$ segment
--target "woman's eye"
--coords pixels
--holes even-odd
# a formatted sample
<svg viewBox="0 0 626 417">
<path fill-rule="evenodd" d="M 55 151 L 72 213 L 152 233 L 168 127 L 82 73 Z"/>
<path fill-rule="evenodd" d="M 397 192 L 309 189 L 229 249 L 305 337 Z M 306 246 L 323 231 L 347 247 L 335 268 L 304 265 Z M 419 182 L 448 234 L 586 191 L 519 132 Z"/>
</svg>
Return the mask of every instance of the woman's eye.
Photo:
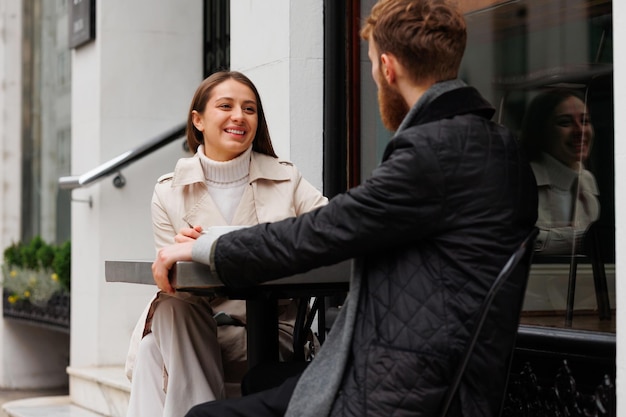
<svg viewBox="0 0 626 417">
<path fill-rule="evenodd" d="M 556 125 L 560 127 L 569 127 L 573 124 L 573 120 L 569 117 L 561 117 L 556 120 Z"/>
<path fill-rule="evenodd" d="M 244 107 L 244 111 L 247 113 L 252 114 L 256 113 L 256 109 L 253 107 Z"/>
</svg>

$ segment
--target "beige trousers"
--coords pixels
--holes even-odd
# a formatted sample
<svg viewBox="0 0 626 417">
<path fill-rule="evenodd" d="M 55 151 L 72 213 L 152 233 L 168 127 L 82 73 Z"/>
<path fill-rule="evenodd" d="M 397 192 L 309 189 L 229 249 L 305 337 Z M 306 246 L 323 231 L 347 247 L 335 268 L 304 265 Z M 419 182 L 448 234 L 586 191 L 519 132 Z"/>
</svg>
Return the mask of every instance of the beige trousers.
<svg viewBox="0 0 626 417">
<path fill-rule="evenodd" d="M 240 396 L 240 383 L 247 369 L 247 340 L 245 327 L 229 325 L 217 326 L 214 313 L 225 310 L 236 319 L 245 321 L 245 300 L 213 299 L 184 293 L 177 296 L 160 295 L 151 303 L 154 313 L 151 319 L 146 320 L 150 308 L 146 308 L 133 333 L 127 361 L 127 374 L 131 381 L 131 391 L 127 417 L 165 417 L 182 416 L 194 405 L 216 399 Z M 293 329 L 297 308 L 296 300 L 280 300 L 279 305 L 279 347 L 281 360 L 290 360 L 293 354 L 292 341 Z M 142 337 L 145 328 L 151 328 L 151 332 Z"/>
<path fill-rule="evenodd" d="M 152 331 L 140 340 L 132 374 L 130 401 L 127 413 L 127 417 L 181 417 L 194 405 L 211 400 L 225 398 L 225 391 L 221 352 L 217 337 L 217 327 L 210 308 L 204 306 L 186 302 L 174 297 L 166 297 L 160 301 L 151 323 Z"/>
</svg>

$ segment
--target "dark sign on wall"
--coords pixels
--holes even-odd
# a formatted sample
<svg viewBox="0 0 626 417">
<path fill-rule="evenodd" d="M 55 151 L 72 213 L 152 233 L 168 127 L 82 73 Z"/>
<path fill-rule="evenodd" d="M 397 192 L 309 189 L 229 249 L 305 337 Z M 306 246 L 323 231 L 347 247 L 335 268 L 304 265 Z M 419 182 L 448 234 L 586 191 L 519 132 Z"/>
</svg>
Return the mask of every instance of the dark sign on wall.
<svg viewBox="0 0 626 417">
<path fill-rule="evenodd" d="M 95 39 L 95 0 L 69 0 L 69 48 L 75 48 Z"/>
</svg>

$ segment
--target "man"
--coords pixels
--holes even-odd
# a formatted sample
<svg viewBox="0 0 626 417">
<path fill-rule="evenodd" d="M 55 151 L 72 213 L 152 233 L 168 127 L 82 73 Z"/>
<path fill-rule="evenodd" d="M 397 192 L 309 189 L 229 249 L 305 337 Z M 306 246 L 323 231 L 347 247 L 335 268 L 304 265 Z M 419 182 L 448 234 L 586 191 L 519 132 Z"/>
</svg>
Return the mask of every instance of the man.
<svg viewBox="0 0 626 417">
<path fill-rule="evenodd" d="M 356 260 L 349 295 L 322 349 L 303 374 L 272 390 L 234 400 L 202 404 L 193 408 L 187 416 L 349 416 L 436 415 L 471 331 L 473 315 L 505 262 L 532 229 L 538 216 L 535 179 L 513 136 L 505 128 L 489 121 L 495 111 L 475 90 L 456 78 L 466 43 L 466 28 L 462 14 L 444 0 L 380 0 L 374 7 L 361 33 L 368 42 L 373 77 L 379 92 L 380 111 L 386 127 L 397 132 L 388 145 L 380 165 L 363 184 L 333 198 L 326 207 L 279 223 L 265 224 L 214 238 L 209 235 L 161 250 L 153 266 L 155 280 L 162 290 L 172 291 L 166 274 L 176 260 L 192 260 L 209 264 L 226 286 L 240 288 L 351 258 Z M 479 416 L 494 416 L 502 398 L 506 361 L 516 329 L 517 312 L 503 307 L 496 323 L 489 323 L 490 342 L 480 341 L 450 415 Z M 520 286 L 506 289 L 507 296 L 520 298 Z"/>
</svg>

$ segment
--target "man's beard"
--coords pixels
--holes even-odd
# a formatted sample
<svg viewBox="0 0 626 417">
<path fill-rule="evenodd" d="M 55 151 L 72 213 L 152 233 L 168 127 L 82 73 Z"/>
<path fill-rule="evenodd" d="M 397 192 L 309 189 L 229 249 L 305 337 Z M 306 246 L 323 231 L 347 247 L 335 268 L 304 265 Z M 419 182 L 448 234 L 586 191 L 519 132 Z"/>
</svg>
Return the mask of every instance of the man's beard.
<svg viewBox="0 0 626 417">
<path fill-rule="evenodd" d="M 378 91 L 378 99 L 380 112 L 382 121 L 386 128 L 392 131 L 396 131 L 410 109 L 403 97 L 396 91 L 391 88 L 385 79 L 381 75 L 380 87 Z"/>
</svg>

